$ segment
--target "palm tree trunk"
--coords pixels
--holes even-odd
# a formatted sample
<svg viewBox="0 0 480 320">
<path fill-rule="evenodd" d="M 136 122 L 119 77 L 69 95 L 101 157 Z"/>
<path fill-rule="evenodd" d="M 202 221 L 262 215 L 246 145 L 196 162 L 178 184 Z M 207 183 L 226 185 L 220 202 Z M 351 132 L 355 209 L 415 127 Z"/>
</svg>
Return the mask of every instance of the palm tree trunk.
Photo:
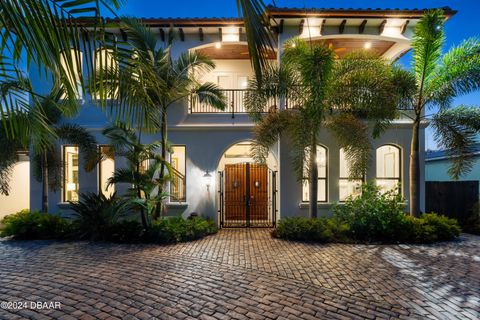
<svg viewBox="0 0 480 320">
<path fill-rule="evenodd" d="M 410 158 L 410 168 L 409 166 L 410 182 L 409 190 L 410 196 L 410 214 L 413 216 L 419 216 L 420 212 L 420 170 L 419 151 L 419 139 L 420 121 L 419 117 L 416 117 L 413 126 L 411 143 Z"/>
<path fill-rule="evenodd" d="M 140 212 L 142 224 L 144 229 L 146 230 L 148 229 L 148 225 L 147 220 L 145 215 L 145 211 L 143 207 L 144 206 L 140 206 Z M 139 184 L 137 182 L 136 187 L 137 191 L 137 195 L 138 199 L 141 199 L 142 197 L 142 192 Z M 140 163 L 137 163 L 136 166 L 136 170 L 137 176 L 139 176 L 140 170 Z"/>
<path fill-rule="evenodd" d="M 48 175 L 49 176 L 47 153 L 48 152 L 44 151 L 42 153 L 42 161 L 41 159 L 42 167 L 42 212 L 44 213 L 48 213 L 48 209 L 49 187 Z"/>
<path fill-rule="evenodd" d="M 317 218 L 318 208 L 317 204 L 318 200 L 318 176 L 317 155 L 317 151 L 316 140 L 317 139 L 313 138 L 312 145 L 310 146 L 309 165 L 309 209 L 311 218 Z"/>
<path fill-rule="evenodd" d="M 163 161 L 166 161 L 167 155 L 167 116 L 166 109 L 162 107 L 161 122 L 161 156 Z M 165 174 L 166 167 L 165 162 L 162 162 L 160 169 L 160 173 L 159 177 L 162 182 L 159 186 L 158 190 L 159 194 L 163 193 L 165 186 L 165 182 L 163 178 Z M 164 212 L 162 203 L 159 203 L 156 208 L 154 218 L 157 219 L 160 215 L 163 216 Z"/>
</svg>

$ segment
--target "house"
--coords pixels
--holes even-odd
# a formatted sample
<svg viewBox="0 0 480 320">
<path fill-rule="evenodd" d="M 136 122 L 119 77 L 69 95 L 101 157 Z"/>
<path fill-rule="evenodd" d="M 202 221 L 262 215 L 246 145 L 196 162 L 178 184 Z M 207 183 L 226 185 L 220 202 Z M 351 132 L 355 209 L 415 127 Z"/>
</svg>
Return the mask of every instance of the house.
<svg viewBox="0 0 480 320">
<path fill-rule="evenodd" d="M 165 42 L 165 33 L 172 27 L 180 37 L 173 43 L 172 52 L 176 55 L 187 50 L 199 51 L 211 57 L 216 64 L 216 68 L 204 76 L 203 80 L 217 83 L 225 91 L 229 107 L 223 112 L 197 102 L 183 101 L 171 108 L 169 115 L 169 141 L 174 145 L 170 160 L 177 173 L 177 181 L 170 186 L 170 196 L 167 207 L 169 214 L 181 214 L 186 216 L 193 212 L 216 219 L 221 226 L 273 226 L 278 219 L 290 216 L 308 216 L 308 182 L 298 183 L 291 167 L 289 142 L 281 138 L 269 154 L 266 166 L 255 164 L 250 155 L 253 123 L 245 111 L 243 100 L 247 83 L 253 74 L 241 19 L 229 18 L 147 18 L 142 21 L 157 31 L 158 38 Z M 324 42 L 334 49 L 339 58 L 353 50 L 363 48 L 376 51 L 387 59 L 396 60 L 409 50 L 414 27 L 425 10 L 339 9 L 308 9 L 270 7 L 270 25 L 277 37 L 277 48 L 268 55 L 272 61 L 280 61 L 284 43 L 295 36 L 314 42 Z M 375 181 L 384 190 L 401 185 L 400 191 L 408 203 L 409 155 L 411 132 L 410 118 L 402 116 L 394 122 L 389 130 L 373 142 L 373 160 L 365 175 L 364 180 Z M 96 170 L 85 173 L 77 146 L 60 144 L 58 151 L 62 154 L 64 179 L 61 191 L 50 193 L 50 211 L 69 211 L 69 201 L 76 201 L 82 192 L 121 192 L 126 187 L 119 185 L 105 189 L 106 181 L 113 171 L 126 163 L 120 157 L 103 161 Z M 318 150 L 319 181 L 318 200 L 319 214 L 328 215 L 333 204 L 342 201 L 349 195 L 358 193 L 362 180 L 348 180 L 348 168 L 343 152 L 326 132 L 321 132 Z M 89 129 L 101 144 L 98 148 L 108 148 L 106 139 L 101 135 L 102 129 L 109 124 L 108 119 L 91 101 L 89 96 L 80 97 L 81 111 L 78 117 L 71 121 Z M 30 177 L 30 209 L 41 208 L 41 184 Z M 33 67 L 30 71 L 35 86 L 42 86 L 44 80 Z M 144 143 L 159 139 L 158 135 L 142 136 Z M 276 107 L 281 109 L 289 108 L 288 102 L 282 101 Z M 424 129 L 422 129 L 420 150 L 424 149 Z M 455 12 L 445 7 L 446 17 L 452 16 Z M 421 185 L 424 185 L 424 165 L 421 169 Z M 2 205 L 12 200 L 1 198 Z M 121 34 L 120 29 L 112 28 L 113 32 Z M 423 165 L 424 153 L 419 158 Z M 422 186 L 421 197 L 425 194 Z"/>
<path fill-rule="evenodd" d="M 439 150 L 435 151 L 427 151 L 425 158 L 425 181 L 454 181 L 448 173 L 448 171 L 451 165 L 451 156 L 449 156 L 445 150 Z M 471 155 L 474 160 L 473 166 L 469 172 L 459 177 L 458 181 L 480 181 L 480 143 L 476 143 L 471 149 Z M 480 200 L 480 193 L 479 198 Z"/>
</svg>

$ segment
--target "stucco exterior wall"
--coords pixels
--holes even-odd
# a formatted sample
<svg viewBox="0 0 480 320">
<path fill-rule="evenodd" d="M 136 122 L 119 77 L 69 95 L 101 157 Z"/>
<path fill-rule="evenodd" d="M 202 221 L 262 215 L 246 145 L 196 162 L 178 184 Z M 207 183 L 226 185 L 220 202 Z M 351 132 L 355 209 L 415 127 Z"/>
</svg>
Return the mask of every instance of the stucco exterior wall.
<svg viewBox="0 0 480 320">
<path fill-rule="evenodd" d="M 25 209 L 29 209 L 30 193 L 30 161 L 20 161 L 14 165 L 12 172 L 10 183 L 10 191 L 8 196 L 4 195 L 0 195 L 0 220 L 5 216 L 19 211 Z"/>
</svg>

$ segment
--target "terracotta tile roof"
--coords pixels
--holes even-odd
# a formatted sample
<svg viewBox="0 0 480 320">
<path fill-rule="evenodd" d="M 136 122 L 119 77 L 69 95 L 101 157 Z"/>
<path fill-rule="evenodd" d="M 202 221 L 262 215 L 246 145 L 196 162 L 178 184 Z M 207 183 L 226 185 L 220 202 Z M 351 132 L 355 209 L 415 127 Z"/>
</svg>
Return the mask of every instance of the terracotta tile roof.
<svg viewBox="0 0 480 320">
<path fill-rule="evenodd" d="M 310 15 L 321 15 L 325 17 L 338 18 L 353 18 L 357 17 L 362 18 L 386 18 L 390 17 L 412 19 L 421 17 L 428 8 L 419 9 L 379 8 L 371 9 L 373 8 L 293 8 L 268 6 L 269 13 L 274 18 L 301 18 Z M 243 25 L 243 19 L 236 17 L 138 17 L 146 24 L 155 27 L 166 27 L 171 25 L 188 27 L 201 26 L 218 26 L 235 24 L 238 25 Z M 442 7 L 447 18 L 451 17 L 457 12 L 449 7 Z M 105 21 L 109 24 L 114 25 L 118 23 L 118 19 L 106 18 Z"/>
</svg>

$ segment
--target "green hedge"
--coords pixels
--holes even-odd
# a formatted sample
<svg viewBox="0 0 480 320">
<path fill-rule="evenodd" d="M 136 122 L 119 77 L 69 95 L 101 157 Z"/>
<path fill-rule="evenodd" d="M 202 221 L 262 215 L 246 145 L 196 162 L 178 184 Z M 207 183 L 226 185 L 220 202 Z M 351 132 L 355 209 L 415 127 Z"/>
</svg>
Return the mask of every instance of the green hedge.
<svg viewBox="0 0 480 320">
<path fill-rule="evenodd" d="M 274 235 L 281 238 L 294 240 L 324 242 L 358 242 L 369 243 L 373 242 L 388 243 L 427 243 L 452 240 L 460 234 L 461 230 L 457 221 L 434 213 L 424 214 L 419 218 L 409 216 L 404 213 L 403 199 L 397 194 L 393 192 L 382 194 L 376 186 L 366 184 L 362 188 L 362 195 L 356 198 L 349 198 L 344 204 L 333 206 L 333 217 L 316 219 L 304 218 L 289 218 L 280 220 Z"/>
<path fill-rule="evenodd" d="M 142 226 L 137 220 L 125 219 L 120 219 L 108 220 L 108 223 L 90 223 L 90 230 L 82 217 L 71 221 L 56 215 L 37 212 L 31 212 L 27 210 L 22 211 L 5 217 L 1 222 L 3 226 L 0 232 L 1 237 L 11 236 L 15 239 L 29 240 L 42 239 L 65 239 L 80 240 L 87 239 L 127 243 L 138 242 L 171 243 L 194 240 L 217 232 L 217 227 L 214 221 L 198 217 L 187 219 L 180 217 L 166 218 L 153 222 L 149 230 L 145 231 Z"/>
<path fill-rule="evenodd" d="M 72 231 L 72 224 L 67 220 L 62 218 L 58 215 L 50 214 L 44 214 L 36 211 L 32 212 L 28 210 L 23 210 L 18 213 L 6 216 L 1 222 L 3 226 L 0 232 L 1 237 L 11 236 L 16 239 L 28 240 L 39 239 L 65 239 Z"/>
<path fill-rule="evenodd" d="M 390 227 L 392 232 L 389 237 L 381 227 L 369 226 L 365 234 L 358 229 L 354 230 L 349 224 L 339 222 L 334 218 L 328 218 L 324 217 L 314 219 L 302 217 L 287 218 L 280 220 L 273 235 L 279 238 L 293 240 L 318 242 L 369 243 L 431 243 L 441 241 L 449 241 L 454 239 L 460 234 L 461 230 L 456 220 L 440 215 L 434 213 L 424 214 L 419 218 L 408 216 L 404 214 L 396 227 Z M 379 234 L 372 233 L 371 229 L 382 230 Z"/>
<path fill-rule="evenodd" d="M 154 221 L 151 227 L 148 231 L 146 237 L 149 242 L 164 243 L 172 243 L 195 240 L 210 234 L 216 233 L 218 230 L 214 221 L 197 217 L 185 220 L 181 217 L 174 217 L 170 218 L 166 218 L 156 221 Z"/>
</svg>

